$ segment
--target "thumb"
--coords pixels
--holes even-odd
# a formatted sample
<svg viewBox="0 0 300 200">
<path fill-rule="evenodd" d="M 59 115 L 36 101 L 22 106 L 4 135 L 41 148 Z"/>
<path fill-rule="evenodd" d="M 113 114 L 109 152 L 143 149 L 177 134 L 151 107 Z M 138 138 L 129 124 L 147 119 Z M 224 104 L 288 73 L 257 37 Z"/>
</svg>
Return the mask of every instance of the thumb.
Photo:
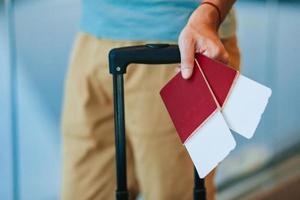
<svg viewBox="0 0 300 200">
<path fill-rule="evenodd" d="M 193 72 L 194 62 L 195 44 L 194 40 L 190 38 L 185 36 L 186 37 L 182 36 L 184 37 L 180 37 L 179 41 L 179 45 L 181 60 L 181 67 L 180 65 L 182 76 L 185 80 L 186 79 L 190 78 Z"/>
</svg>

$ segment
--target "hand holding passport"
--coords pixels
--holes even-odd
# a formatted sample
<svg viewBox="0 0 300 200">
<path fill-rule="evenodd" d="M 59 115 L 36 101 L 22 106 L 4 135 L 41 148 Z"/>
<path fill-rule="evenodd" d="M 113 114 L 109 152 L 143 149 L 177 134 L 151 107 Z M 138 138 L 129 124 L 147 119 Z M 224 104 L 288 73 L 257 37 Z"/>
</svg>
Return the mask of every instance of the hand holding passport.
<svg viewBox="0 0 300 200">
<path fill-rule="evenodd" d="M 205 177 L 208 173 L 216 167 L 235 147 L 236 143 L 230 131 L 230 129 L 249 139 L 252 137 L 264 111 L 271 93 L 270 89 L 242 75 L 237 71 L 217 61 L 211 59 L 200 54 L 196 54 L 195 59 L 195 67 L 192 77 L 185 81 L 178 72 L 162 89 L 160 93 L 163 100 L 180 138 L 190 155 L 201 178 Z"/>
</svg>

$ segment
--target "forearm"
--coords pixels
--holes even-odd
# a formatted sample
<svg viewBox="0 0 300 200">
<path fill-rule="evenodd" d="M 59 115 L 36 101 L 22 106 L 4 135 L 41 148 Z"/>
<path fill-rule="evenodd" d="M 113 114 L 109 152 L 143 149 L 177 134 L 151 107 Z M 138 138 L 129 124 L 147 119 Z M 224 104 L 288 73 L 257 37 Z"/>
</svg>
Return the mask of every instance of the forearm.
<svg viewBox="0 0 300 200">
<path fill-rule="evenodd" d="M 219 26 L 226 16 L 235 2 L 235 0 L 205 0 L 201 3 L 206 2 L 208 2 L 213 4 L 217 7 L 216 9 L 213 5 L 207 4 L 203 4 L 198 7 L 196 12 L 192 14 L 196 16 L 191 17 L 191 19 L 198 19 L 197 22 L 198 23 L 206 24 L 214 27 L 218 30 Z M 195 20 L 189 20 L 189 23 L 195 23 Z"/>
</svg>

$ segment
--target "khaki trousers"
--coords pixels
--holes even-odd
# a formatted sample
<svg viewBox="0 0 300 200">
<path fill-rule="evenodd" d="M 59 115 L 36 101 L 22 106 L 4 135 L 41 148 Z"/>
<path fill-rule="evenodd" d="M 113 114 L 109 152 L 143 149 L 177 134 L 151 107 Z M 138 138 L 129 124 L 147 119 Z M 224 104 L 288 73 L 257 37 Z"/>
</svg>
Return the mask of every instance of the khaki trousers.
<svg viewBox="0 0 300 200">
<path fill-rule="evenodd" d="M 114 41 L 95 38 L 87 34 L 80 33 L 76 40 L 66 81 L 65 95 L 62 122 L 63 142 L 63 183 L 62 198 L 66 200 L 85 200 L 89 199 L 106 200 L 115 199 L 115 160 L 112 79 L 108 71 L 108 51 L 115 47 L 139 45 L 145 42 L 122 41 Z M 159 91 L 162 87 L 175 73 L 176 64 L 168 67 L 162 66 L 131 65 L 125 77 L 125 99 L 127 150 L 128 187 L 131 194 L 131 199 L 135 199 L 136 195 L 141 192 L 145 200 L 191 200 L 193 192 L 193 165 L 187 151 L 181 143 L 170 120 L 167 112 L 159 95 Z M 231 65 L 238 69 L 239 63 L 239 52 L 236 37 L 224 41 L 224 45 L 231 55 Z M 213 200 L 215 195 L 214 178 L 214 171 L 206 179 L 208 200 Z"/>
</svg>

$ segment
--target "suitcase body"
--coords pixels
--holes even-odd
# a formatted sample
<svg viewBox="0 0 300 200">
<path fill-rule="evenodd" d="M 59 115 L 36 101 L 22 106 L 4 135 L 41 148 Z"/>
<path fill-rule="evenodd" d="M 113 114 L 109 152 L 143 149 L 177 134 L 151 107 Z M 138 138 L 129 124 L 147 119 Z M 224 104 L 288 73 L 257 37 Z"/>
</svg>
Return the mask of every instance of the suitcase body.
<svg viewBox="0 0 300 200">
<path fill-rule="evenodd" d="M 127 188 L 126 159 L 125 121 L 124 108 L 124 85 L 123 76 L 126 72 L 127 67 L 130 63 L 149 64 L 163 64 L 180 63 L 180 53 L 177 45 L 159 44 L 146 44 L 148 45 L 125 47 L 112 49 L 109 54 L 109 70 L 113 77 L 114 112 L 115 132 L 116 165 L 117 184 L 116 191 L 116 200 L 129 200 L 129 194 Z M 206 198 L 204 179 L 200 179 L 196 170 L 194 170 L 195 177 L 194 196 L 194 200 L 205 200 Z"/>
</svg>

